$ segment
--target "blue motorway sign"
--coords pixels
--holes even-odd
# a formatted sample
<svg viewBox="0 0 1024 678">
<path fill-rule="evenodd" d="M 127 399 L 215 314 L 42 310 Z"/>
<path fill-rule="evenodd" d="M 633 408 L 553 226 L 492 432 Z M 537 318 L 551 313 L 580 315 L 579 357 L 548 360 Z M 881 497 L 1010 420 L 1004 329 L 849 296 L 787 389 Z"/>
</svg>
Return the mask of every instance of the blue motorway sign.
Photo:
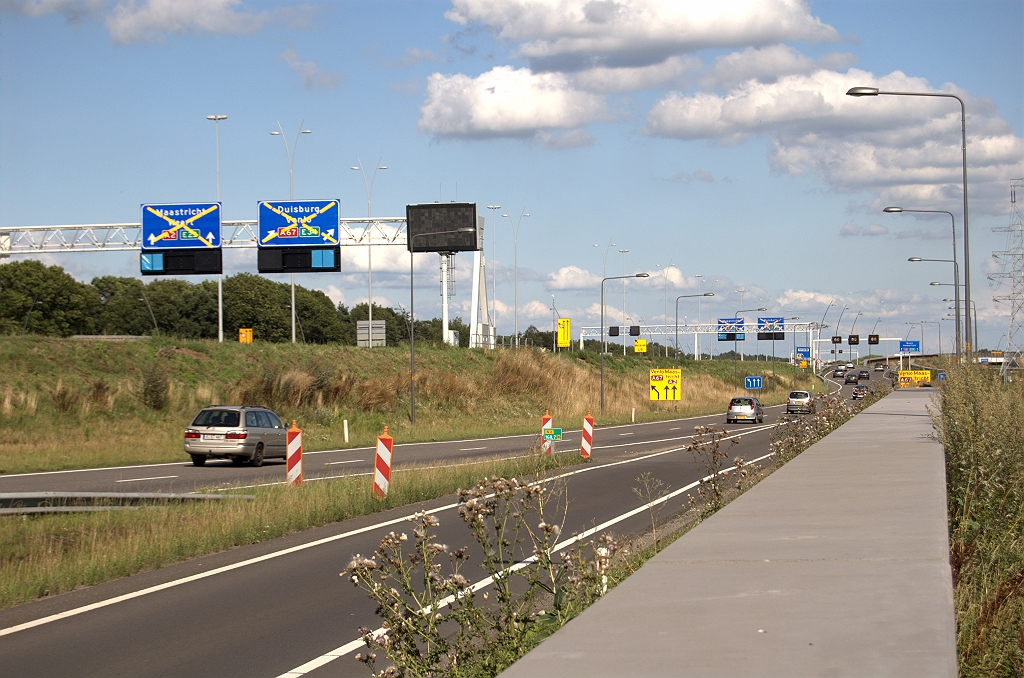
<svg viewBox="0 0 1024 678">
<path fill-rule="evenodd" d="M 145 204 L 141 205 L 142 249 L 189 248 L 221 248 L 221 203 L 186 203 L 184 204 Z"/>
<path fill-rule="evenodd" d="M 937 380 L 940 381 L 944 381 L 946 378 L 946 373 L 940 371 L 937 375 Z"/>
<path fill-rule="evenodd" d="M 811 350 L 810 347 L 804 347 L 796 347 L 796 357 L 800 359 L 809 359 Z"/>
<path fill-rule="evenodd" d="M 762 389 L 762 376 L 746 376 L 745 379 L 745 389 Z"/>
<path fill-rule="evenodd" d="M 758 332 L 784 332 L 785 330 L 784 325 L 785 317 L 759 317 L 757 321 L 758 323 Z"/>
<path fill-rule="evenodd" d="M 906 341 L 908 340 L 901 340 L 899 344 L 899 353 L 920 353 L 921 351 L 920 341 L 916 340 Z"/>
<path fill-rule="evenodd" d="M 718 318 L 718 333 L 728 333 L 745 332 L 744 324 L 745 322 L 744 318 Z"/>
<path fill-rule="evenodd" d="M 259 201 L 258 206 L 258 247 L 316 246 L 337 245 L 340 213 L 340 200 L 302 200 L 300 201 Z"/>
</svg>

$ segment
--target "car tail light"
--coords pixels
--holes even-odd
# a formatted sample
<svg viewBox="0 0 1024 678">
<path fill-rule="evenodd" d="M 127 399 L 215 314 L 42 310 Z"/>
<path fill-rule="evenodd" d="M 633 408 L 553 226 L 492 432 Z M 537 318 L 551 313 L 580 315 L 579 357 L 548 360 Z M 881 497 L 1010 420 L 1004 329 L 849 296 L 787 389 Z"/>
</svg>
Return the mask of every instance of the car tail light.
<svg viewBox="0 0 1024 678">
<path fill-rule="evenodd" d="M 187 439 L 199 439 L 201 436 L 201 434 L 195 431 L 185 431 L 184 437 Z"/>
<path fill-rule="evenodd" d="M 247 438 L 247 431 L 236 431 L 234 432 L 230 432 L 226 434 L 225 438 L 231 440 L 242 440 Z"/>
</svg>

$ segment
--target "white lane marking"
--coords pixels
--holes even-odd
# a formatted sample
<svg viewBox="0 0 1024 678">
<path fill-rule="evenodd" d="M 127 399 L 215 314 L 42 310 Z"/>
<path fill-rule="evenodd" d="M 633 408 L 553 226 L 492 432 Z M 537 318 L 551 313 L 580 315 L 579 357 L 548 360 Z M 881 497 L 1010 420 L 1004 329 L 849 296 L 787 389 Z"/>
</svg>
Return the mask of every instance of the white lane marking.
<svg viewBox="0 0 1024 678">
<path fill-rule="evenodd" d="M 351 460 L 331 462 L 328 462 L 324 465 L 332 465 L 347 464 L 360 462 L 365 461 L 362 459 L 354 459 L 356 460 Z"/>
<path fill-rule="evenodd" d="M 636 434 L 632 432 L 629 432 L 625 433 L 620 433 L 617 435 L 622 436 L 629 436 L 634 435 Z"/>
<path fill-rule="evenodd" d="M 558 552 L 575 543 L 583 540 L 609 527 L 673 498 L 694 488 L 715 475 L 724 475 L 736 469 L 731 467 L 705 477 L 655 500 L 624 513 L 555 545 L 552 550 Z M 363 639 L 357 639 L 305 663 L 277 677 L 278 678 L 299 678 L 323 666 L 364 646 Z M 532 556 L 506 569 L 504 573 L 511 573 L 519 570 L 536 560 L 536 556 Z M 488 576 L 470 587 L 473 593 L 493 584 L 494 576 Z M 437 609 L 447 606 L 454 600 L 454 596 L 449 596 L 438 602 Z M 774 455 L 770 453 L 746 463 L 756 463 Z M 383 632 L 383 628 L 379 628 L 372 633 L 377 637 Z M 433 609 L 422 608 L 419 613 L 433 612 Z"/>
<path fill-rule="evenodd" d="M 142 478 L 124 479 L 114 481 L 118 483 L 137 482 L 164 479 L 170 479 L 177 478 L 177 475 L 168 475 L 170 476 L 165 476 Z"/>
<path fill-rule="evenodd" d="M 459 449 L 459 451 L 474 451 L 483 450 L 487 449 L 487 445 L 482 447 L 464 448 Z"/>
<path fill-rule="evenodd" d="M 46 624 L 171 588 L 258 563 L 381 528 L 407 521 L 416 514 L 408 515 L 292 547 L 236 563 L 118 596 L 105 600 L 51 615 L 10 627 L 0 629 L 0 637 Z M 547 482 L 583 473 L 635 462 L 687 449 L 687 446 L 639 456 L 624 460 L 580 468 L 537 482 Z M 726 436 L 723 440 L 738 438 L 757 432 L 764 429 L 752 429 L 742 433 Z M 439 512 L 458 507 L 458 502 L 434 508 L 430 512 Z"/>
<path fill-rule="evenodd" d="M 73 473 L 120 470 L 140 468 L 152 468 L 172 465 L 179 466 L 190 465 L 190 462 L 179 461 L 174 462 L 140 465 L 135 465 L 112 467 L 106 467 L 64 470 L 0 475 L 0 482 L 5 478 L 19 478 L 31 476 L 64 474 Z"/>
<path fill-rule="evenodd" d="M 682 427 L 673 427 L 675 428 L 670 428 L 669 431 L 681 430 L 679 429 Z"/>
</svg>

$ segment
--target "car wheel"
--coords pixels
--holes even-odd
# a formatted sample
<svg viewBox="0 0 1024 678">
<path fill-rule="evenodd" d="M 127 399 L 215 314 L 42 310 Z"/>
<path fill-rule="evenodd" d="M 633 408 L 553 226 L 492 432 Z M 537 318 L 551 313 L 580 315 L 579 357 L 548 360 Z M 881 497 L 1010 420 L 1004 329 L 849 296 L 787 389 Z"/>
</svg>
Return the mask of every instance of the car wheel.
<svg viewBox="0 0 1024 678">
<path fill-rule="evenodd" d="M 249 462 L 251 466 L 256 467 L 262 466 L 264 458 L 264 452 L 263 443 L 258 443 L 252 457 Z"/>
<path fill-rule="evenodd" d="M 231 460 L 233 464 L 237 466 L 241 466 L 243 464 L 247 461 L 244 457 L 232 457 Z"/>
<path fill-rule="evenodd" d="M 190 454 L 191 459 L 194 466 L 201 467 L 205 465 L 207 459 L 206 455 L 196 454 Z"/>
</svg>

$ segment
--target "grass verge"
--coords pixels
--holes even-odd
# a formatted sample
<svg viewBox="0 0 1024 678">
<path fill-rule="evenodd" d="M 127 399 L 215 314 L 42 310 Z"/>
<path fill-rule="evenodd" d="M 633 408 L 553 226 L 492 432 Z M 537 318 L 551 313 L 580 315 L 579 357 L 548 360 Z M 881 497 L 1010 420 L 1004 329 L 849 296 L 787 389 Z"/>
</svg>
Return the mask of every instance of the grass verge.
<svg viewBox="0 0 1024 678">
<path fill-rule="evenodd" d="M 1024 676 L 1024 382 L 1002 383 L 998 375 L 976 365 L 949 369 L 934 418 L 946 455 L 951 555 L 957 625 L 960 674 L 966 678 Z"/>
<path fill-rule="evenodd" d="M 579 463 L 579 457 L 569 453 L 550 456 L 532 454 L 520 458 L 394 471 L 388 497 L 381 502 L 371 497 L 371 476 L 364 476 L 305 483 L 299 488 L 275 486 L 245 490 L 257 498 L 252 501 L 198 503 L 96 513 L 0 517 L 0 609 L 244 545 L 252 544 L 346 519 L 451 494 L 488 476 L 520 477 Z"/>
</svg>

